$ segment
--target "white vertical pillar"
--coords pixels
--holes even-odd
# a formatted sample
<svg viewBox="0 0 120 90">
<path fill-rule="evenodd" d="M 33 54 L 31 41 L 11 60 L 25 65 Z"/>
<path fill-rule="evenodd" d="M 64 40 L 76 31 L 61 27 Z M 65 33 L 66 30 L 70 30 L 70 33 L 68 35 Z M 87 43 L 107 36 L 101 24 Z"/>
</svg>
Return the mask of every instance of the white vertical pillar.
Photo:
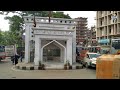
<svg viewBox="0 0 120 90">
<path fill-rule="evenodd" d="M 73 46 L 72 45 L 73 53 L 73 57 L 72 60 L 73 58 L 73 63 L 77 62 L 76 61 L 76 29 L 73 33 L 73 38 L 72 42 Z"/>
<path fill-rule="evenodd" d="M 60 48 L 60 62 L 64 61 L 63 60 L 63 50 L 64 49 Z"/>
<path fill-rule="evenodd" d="M 29 31 L 29 25 L 26 25 L 25 32 L 25 63 L 31 62 L 30 61 L 30 46 L 29 48 L 30 44 L 30 40 L 29 37 L 30 37 L 29 33 L 30 29 Z"/>
<path fill-rule="evenodd" d="M 72 61 L 73 57 L 71 56 L 73 56 L 72 51 L 72 37 L 70 37 L 67 41 L 67 60 L 69 61 L 70 65 L 72 65 Z"/>
<path fill-rule="evenodd" d="M 41 55 L 40 60 L 42 64 L 43 61 L 43 49 L 45 48 L 41 48 L 41 52 L 40 57 Z"/>
<path fill-rule="evenodd" d="M 67 49 L 65 47 L 64 52 L 64 65 L 66 63 L 67 57 Z"/>
<path fill-rule="evenodd" d="M 35 65 L 39 65 L 39 62 L 41 58 L 40 59 L 41 51 L 41 41 L 39 37 L 37 36 L 35 36 L 35 56 L 34 61 Z"/>
</svg>

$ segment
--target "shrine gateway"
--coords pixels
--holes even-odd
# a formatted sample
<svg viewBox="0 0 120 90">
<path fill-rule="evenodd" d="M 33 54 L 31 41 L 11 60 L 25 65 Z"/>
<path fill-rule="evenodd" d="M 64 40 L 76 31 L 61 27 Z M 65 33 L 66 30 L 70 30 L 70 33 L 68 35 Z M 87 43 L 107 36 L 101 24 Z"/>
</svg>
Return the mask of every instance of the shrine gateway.
<svg viewBox="0 0 120 90">
<path fill-rule="evenodd" d="M 34 22 L 33 16 L 24 16 L 25 26 L 25 63 L 34 62 L 34 65 L 39 65 L 39 62 L 46 63 L 46 62 L 50 62 L 54 64 L 55 62 L 65 64 L 68 60 L 70 64 L 71 65 L 76 62 L 76 33 L 75 20 L 73 19 L 54 18 L 51 18 L 51 22 L 49 23 L 48 17 L 35 17 L 36 23 L 36 27 L 33 27 L 33 20 Z"/>
</svg>

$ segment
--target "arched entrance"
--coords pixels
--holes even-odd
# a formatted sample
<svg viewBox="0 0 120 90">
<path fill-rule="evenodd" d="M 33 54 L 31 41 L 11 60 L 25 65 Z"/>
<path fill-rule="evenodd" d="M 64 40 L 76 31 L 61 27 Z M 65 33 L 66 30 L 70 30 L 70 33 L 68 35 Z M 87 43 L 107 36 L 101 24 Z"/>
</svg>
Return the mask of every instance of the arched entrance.
<svg viewBox="0 0 120 90">
<path fill-rule="evenodd" d="M 53 62 L 51 63 L 56 62 L 60 62 L 58 63 L 63 62 L 64 63 L 66 59 L 66 47 L 57 41 L 55 40 L 53 40 L 43 46 L 41 49 L 41 60 L 44 62 Z"/>
</svg>

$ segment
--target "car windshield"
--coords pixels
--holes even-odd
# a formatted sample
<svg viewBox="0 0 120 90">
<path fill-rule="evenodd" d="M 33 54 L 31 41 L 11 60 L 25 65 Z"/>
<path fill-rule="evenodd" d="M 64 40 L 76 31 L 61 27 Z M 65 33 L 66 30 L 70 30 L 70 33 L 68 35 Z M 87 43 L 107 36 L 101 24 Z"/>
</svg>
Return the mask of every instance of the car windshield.
<svg viewBox="0 0 120 90">
<path fill-rule="evenodd" d="M 4 52 L 4 49 L 2 48 L 0 48 L 0 52 Z"/>
<path fill-rule="evenodd" d="M 4 52 L 5 50 L 3 46 L 0 46 L 0 52 Z"/>
<path fill-rule="evenodd" d="M 89 54 L 90 58 L 96 58 L 102 55 L 98 54 Z"/>
<path fill-rule="evenodd" d="M 120 40 L 112 40 L 112 47 L 114 47 L 116 49 L 120 49 Z"/>
</svg>

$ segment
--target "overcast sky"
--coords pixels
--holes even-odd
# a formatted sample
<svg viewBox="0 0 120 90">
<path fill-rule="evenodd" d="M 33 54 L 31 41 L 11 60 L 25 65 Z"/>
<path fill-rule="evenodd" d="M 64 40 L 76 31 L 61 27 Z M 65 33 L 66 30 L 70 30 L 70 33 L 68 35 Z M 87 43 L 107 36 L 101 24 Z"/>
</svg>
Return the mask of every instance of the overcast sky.
<svg viewBox="0 0 120 90">
<path fill-rule="evenodd" d="M 83 17 L 87 17 L 88 19 L 88 28 L 89 28 L 97 23 L 96 22 L 94 19 L 96 16 L 96 12 L 94 11 L 64 11 L 65 14 L 69 14 L 72 18 Z M 8 20 L 4 20 L 4 17 L 6 16 L 0 15 L 0 28 L 2 31 L 6 31 L 9 30 L 9 26 L 8 22 L 10 22 Z M 14 14 L 9 14 L 11 16 Z"/>
</svg>

